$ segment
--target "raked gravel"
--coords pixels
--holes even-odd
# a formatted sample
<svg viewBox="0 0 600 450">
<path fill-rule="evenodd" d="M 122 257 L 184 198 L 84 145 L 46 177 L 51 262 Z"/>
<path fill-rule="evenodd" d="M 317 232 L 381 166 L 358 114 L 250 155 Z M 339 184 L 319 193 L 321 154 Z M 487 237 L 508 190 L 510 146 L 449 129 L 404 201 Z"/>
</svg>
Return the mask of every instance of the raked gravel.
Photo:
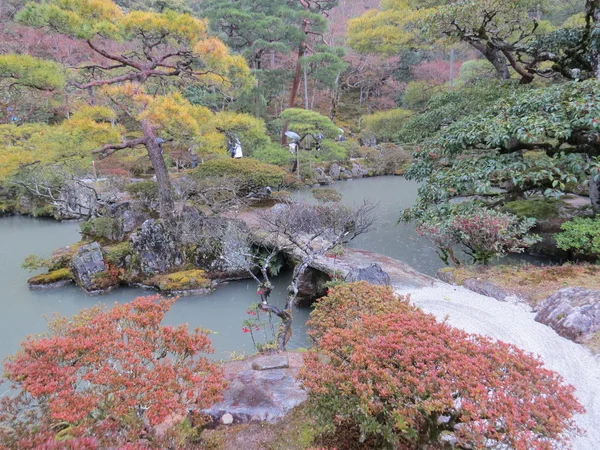
<svg viewBox="0 0 600 450">
<path fill-rule="evenodd" d="M 400 294 L 410 293 L 412 301 L 426 312 L 432 313 L 440 320 L 447 316 L 450 324 L 465 331 L 489 336 L 515 345 L 540 357 L 547 367 L 561 374 L 565 381 L 576 388 L 576 395 L 586 409 L 586 413 L 577 417 L 578 425 L 586 431 L 586 435 L 573 438 L 572 444 L 573 450 L 600 450 L 600 358 L 593 355 L 584 347 L 558 335 L 549 327 L 534 321 L 534 314 L 524 305 L 502 302 L 492 298 L 480 295 L 461 287 L 435 282 L 433 287 L 403 290 L 395 289 Z"/>
</svg>

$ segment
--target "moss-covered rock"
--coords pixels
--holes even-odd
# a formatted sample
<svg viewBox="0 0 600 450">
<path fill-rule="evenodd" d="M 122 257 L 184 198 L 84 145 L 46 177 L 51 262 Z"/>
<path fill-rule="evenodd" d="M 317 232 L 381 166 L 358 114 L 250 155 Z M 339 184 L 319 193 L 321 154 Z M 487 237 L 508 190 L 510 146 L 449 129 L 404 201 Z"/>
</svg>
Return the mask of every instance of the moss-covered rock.
<svg viewBox="0 0 600 450">
<path fill-rule="evenodd" d="M 28 283 L 31 288 L 47 288 L 63 286 L 63 285 L 71 283 L 73 280 L 73 276 L 71 270 L 67 268 L 61 268 L 63 269 L 54 270 L 47 273 L 35 276 L 29 279 Z"/>
<path fill-rule="evenodd" d="M 557 217 L 560 205 L 560 200 L 549 198 L 537 198 L 539 199 L 520 200 L 506 203 L 504 207 L 507 211 L 520 217 L 531 217 L 540 220 L 545 220 Z"/>
<path fill-rule="evenodd" d="M 123 242 L 118 244 L 110 246 L 104 248 L 105 258 L 108 263 L 114 266 L 122 268 L 126 267 L 128 262 L 128 258 L 133 254 L 133 250 L 132 246 L 130 242 Z"/>
<path fill-rule="evenodd" d="M 160 290 L 173 293 L 184 293 L 187 291 L 194 291 L 195 294 L 198 291 L 204 291 L 208 292 L 211 286 L 211 281 L 207 278 L 206 274 L 203 270 L 196 269 L 190 270 L 155 276 L 145 283 L 154 286 Z"/>
</svg>

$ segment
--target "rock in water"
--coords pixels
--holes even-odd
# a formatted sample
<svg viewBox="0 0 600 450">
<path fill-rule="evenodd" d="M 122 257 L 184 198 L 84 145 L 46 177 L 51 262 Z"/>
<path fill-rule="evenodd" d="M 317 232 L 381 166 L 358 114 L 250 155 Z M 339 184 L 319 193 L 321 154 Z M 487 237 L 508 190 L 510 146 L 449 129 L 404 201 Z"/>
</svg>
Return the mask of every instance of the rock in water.
<svg viewBox="0 0 600 450">
<path fill-rule="evenodd" d="M 538 312 L 535 318 L 536 321 L 550 326 L 560 335 L 577 342 L 585 342 L 595 333 L 600 331 L 600 291 L 579 287 L 570 287 L 561 289 L 541 302 Z"/>
<path fill-rule="evenodd" d="M 106 273 L 106 269 L 100 245 L 96 242 L 84 245 L 79 248 L 76 254 L 73 258 L 70 265 L 74 280 L 78 285 L 89 293 L 97 293 L 108 289 L 110 286 L 106 284 L 107 278 L 102 275 Z"/>
<path fill-rule="evenodd" d="M 372 284 L 377 285 L 391 285 L 390 277 L 381 267 L 378 263 L 374 263 L 367 267 L 354 269 L 347 274 L 344 281 L 351 282 L 362 281 L 366 281 Z"/>
<path fill-rule="evenodd" d="M 143 223 L 141 229 L 131 235 L 130 240 L 134 251 L 139 257 L 141 270 L 146 276 L 170 272 L 175 268 L 182 266 L 184 262 L 184 257 L 175 239 L 164 227 L 160 220 L 149 219 Z"/>
</svg>

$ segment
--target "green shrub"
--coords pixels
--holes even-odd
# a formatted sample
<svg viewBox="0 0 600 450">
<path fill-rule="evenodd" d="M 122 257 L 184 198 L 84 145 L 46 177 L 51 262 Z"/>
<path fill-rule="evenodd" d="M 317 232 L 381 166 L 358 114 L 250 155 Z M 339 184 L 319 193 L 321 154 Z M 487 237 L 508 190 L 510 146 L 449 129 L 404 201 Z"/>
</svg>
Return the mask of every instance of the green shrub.
<svg viewBox="0 0 600 450">
<path fill-rule="evenodd" d="M 125 261 L 125 259 L 133 253 L 133 248 L 129 242 L 124 242 L 105 248 L 106 259 L 109 263 L 113 265 L 118 267 L 122 267 Z"/>
<path fill-rule="evenodd" d="M 293 156 L 287 148 L 281 148 L 279 145 L 273 144 L 264 147 L 257 150 L 253 153 L 253 158 L 254 158 L 268 164 L 273 164 L 279 166 L 290 166 Z"/>
<path fill-rule="evenodd" d="M 244 193 L 261 189 L 268 186 L 272 187 L 276 187 L 282 184 L 287 174 L 283 169 L 274 165 L 264 163 L 255 159 L 249 158 L 236 159 L 230 158 L 222 158 L 208 161 L 200 165 L 198 168 L 191 172 L 192 176 L 198 179 L 209 177 L 228 177 L 241 179 Z"/>
<path fill-rule="evenodd" d="M 140 200 L 145 203 L 150 203 L 158 198 L 158 185 L 155 181 L 147 180 L 148 181 L 143 181 L 129 184 L 125 187 L 125 191 L 135 198 Z"/>
<path fill-rule="evenodd" d="M 410 81 L 408 84 L 404 93 L 402 103 L 404 107 L 416 109 L 424 107 L 431 98 L 436 94 L 444 90 L 443 86 L 433 86 L 423 81 Z"/>
<path fill-rule="evenodd" d="M 600 216 L 593 218 L 576 218 L 561 225 L 562 232 L 556 235 L 557 244 L 560 249 L 567 250 L 572 250 L 582 254 L 600 256 Z"/>
<path fill-rule="evenodd" d="M 80 224 L 81 233 L 86 237 L 94 239 L 106 240 L 111 241 L 116 240 L 119 231 L 117 222 L 114 218 L 106 217 L 98 217 L 87 221 Z"/>
<path fill-rule="evenodd" d="M 399 108 L 379 112 L 362 117 L 362 122 L 366 131 L 374 134 L 378 140 L 391 140 L 397 133 L 399 125 L 413 114 L 410 110 Z"/>
</svg>

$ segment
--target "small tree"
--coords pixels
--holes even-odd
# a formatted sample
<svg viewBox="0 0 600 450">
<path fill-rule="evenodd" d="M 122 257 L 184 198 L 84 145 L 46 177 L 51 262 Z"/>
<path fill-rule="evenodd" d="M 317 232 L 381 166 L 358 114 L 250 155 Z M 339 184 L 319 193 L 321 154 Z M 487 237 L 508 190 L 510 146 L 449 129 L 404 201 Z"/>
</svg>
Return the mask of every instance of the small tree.
<svg viewBox="0 0 600 450">
<path fill-rule="evenodd" d="M 39 448 L 126 448 L 142 448 L 164 448 L 169 445 L 166 437 L 157 432 L 156 427 L 168 421 L 173 427 L 186 418 L 191 407 L 197 410 L 208 407 L 218 400 L 225 384 L 222 371 L 201 353 L 212 353 L 208 332 L 198 329 L 190 333 L 185 325 L 175 327 L 161 326 L 161 322 L 174 301 L 153 297 L 141 297 L 128 304 L 118 305 L 109 311 L 98 306 L 82 311 L 70 319 L 58 316 L 49 322 L 49 332 L 41 336 L 30 336 L 22 344 L 22 351 L 5 361 L 5 376 L 11 382 L 14 396 L 4 396 L 0 405 L 0 445 L 4 448 L 18 449 Z"/>
<path fill-rule="evenodd" d="M 294 269 L 285 308 L 286 319 L 278 337 L 278 347 L 283 350 L 291 336 L 292 310 L 299 291 L 299 284 L 302 276 L 311 263 L 342 243 L 353 239 L 357 236 L 366 232 L 372 226 L 374 219 L 373 215 L 374 205 L 366 202 L 356 207 L 341 206 L 336 204 L 326 204 L 314 206 L 299 202 L 279 205 L 271 210 L 262 214 L 260 218 L 261 226 L 269 235 L 272 247 L 280 251 L 291 250 L 299 260 Z"/>
<path fill-rule="evenodd" d="M 394 299 L 393 291 L 388 287 L 374 287 L 363 282 L 332 288 L 327 296 L 318 302 L 309 322 L 318 346 L 306 356 L 303 374 L 304 384 L 309 390 L 309 405 L 318 423 L 347 440 L 351 429 L 373 448 L 437 448 L 447 442 L 455 442 L 452 448 L 507 448 L 536 450 L 568 447 L 569 432 L 578 432 L 573 419 L 574 414 L 584 412 L 576 398 L 573 387 L 564 385 L 560 376 L 544 367 L 540 361 L 514 346 L 458 330 L 413 307 L 406 299 Z"/>
</svg>

